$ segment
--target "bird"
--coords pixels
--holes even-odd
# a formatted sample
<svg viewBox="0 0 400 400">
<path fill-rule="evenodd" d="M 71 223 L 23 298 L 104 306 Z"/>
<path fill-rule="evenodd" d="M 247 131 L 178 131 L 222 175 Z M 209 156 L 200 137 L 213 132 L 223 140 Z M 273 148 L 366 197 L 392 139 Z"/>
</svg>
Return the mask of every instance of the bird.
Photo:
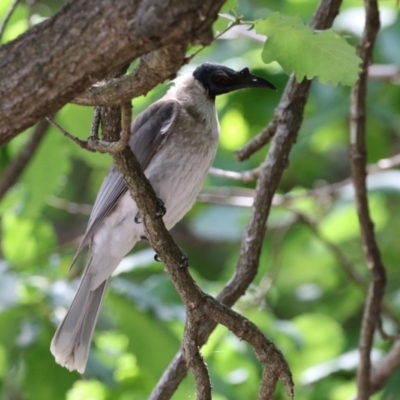
<svg viewBox="0 0 400 400">
<path fill-rule="evenodd" d="M 131 136 L 129 144 L 147 178 L 151 184 L 160 202 L 160 215 L 169 231 L 190 209 L 194 203 L 216 154 L 219 140 L 219 123 L 215 105 L 215 97 L 241 89 L 254 88 L 263 88 L 276 90 L 273 84 L 263 78 L 251 74 L 248 68 L 236 71 L 223 65 L 212 63 L 203 63 L 191 73 L 184 74 L 175 79 L 166 94 L 138 116 L 131 125 Z M 120 262 L 139 240 L 146 240 L 146 233 L 140 219 L 138 208 L 131 196 L 123 179 L 116 166 L 112 164 L 101 186 L 90 215 L 86 231 L 72 261 L 72 266 L 85 246 L 89 246 L 88 260 L 75 296 L 64 318 L 58 327 L 52 340 L 50 349 L 57 363 L 72 371 L 76 370 L 80 373 L 84 373 L 88 358 L 93 334 L 110 277 Z"/>
</svg>

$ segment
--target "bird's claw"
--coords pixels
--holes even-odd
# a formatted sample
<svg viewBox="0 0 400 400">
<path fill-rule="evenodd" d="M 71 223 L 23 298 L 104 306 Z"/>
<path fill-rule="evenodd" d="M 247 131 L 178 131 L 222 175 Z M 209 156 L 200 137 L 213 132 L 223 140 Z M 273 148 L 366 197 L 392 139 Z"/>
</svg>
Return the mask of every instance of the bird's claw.
<svg viewBox="0 0 400 400">
<path fill-rule="evenodd" d="M 166 208 L 164 202 L 159 198 L 157 198 L 158 206 L 158 208 L 156 212 L 156 219 L 161 218 L 166 214 Z M 139 224 L 143 222 L 139 212 L 138 212 L 135 217 L 134 220 L 135 223 Z"/>
<path fill-rule="evenodd" d="M 181 259 L 179 264 L 179 268 L 181 269 L 185 269 L 189 267 L 189 259 L 186 253 L 181 250 L 180 249 L 181 253 Z"/>
<path fill-rule="evenodd" d="M 166 209 L 164 202 L 159 198 L 157 198 L 158 206 L 158 208 L 156 214 L 156 219 L 161 218 L 165 215 L 167 210 Z"/>
<path fill-rule="evenodd" d="M 181 255 L 181 259 L 179 263 L 179 268 L 181 269 L 188 268 L 189 264 L 189 259 L 186 253 L 181 250 L 180 249 Z M 162 262 L 162 261 L 157 253 L 154 256 L 154 260 L 158 262 Z"/>
</svg>

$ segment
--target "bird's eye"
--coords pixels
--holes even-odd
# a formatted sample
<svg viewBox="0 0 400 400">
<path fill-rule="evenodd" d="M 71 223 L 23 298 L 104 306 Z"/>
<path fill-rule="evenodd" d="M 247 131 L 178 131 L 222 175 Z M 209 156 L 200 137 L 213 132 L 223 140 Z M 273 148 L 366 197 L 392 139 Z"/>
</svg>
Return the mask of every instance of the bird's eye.
<svg viewBox="0 0 400 400">
<path fill-rule="evenodd" d="M 233 79 L 226 74 L 224 73 L 217 73 L 212 76 L 212 80 L 214 84 L 221 86 L 225 85 L 231 82 L 232 80 Z"/>
</svg>

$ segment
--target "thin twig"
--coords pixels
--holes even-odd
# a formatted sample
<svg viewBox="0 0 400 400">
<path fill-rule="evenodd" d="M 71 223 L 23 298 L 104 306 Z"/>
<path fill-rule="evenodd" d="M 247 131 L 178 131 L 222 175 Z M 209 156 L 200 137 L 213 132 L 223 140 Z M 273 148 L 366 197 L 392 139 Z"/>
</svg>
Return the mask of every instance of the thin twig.
<svg viewBox="0 0 400 400">
<path fill-rule="evenodd" d="M 82 148 L 89 151 L 93 152 L 108 153 L 112 154 L 117 153 L 121 151 L 128 145 L 130 137 L 131 106 L 131 103 L 128 103 L 122 106 L 124 116 L 123 121 L 121 134 L 119 140 L 115 142 L 110 142 L 99 140 L 92 136 L 91 135 L 87 141 L 82 140 L 71 134 L 54 121 L 52 118 L 48 117 L 45 119 L 58 130 L 66 137 L 71 140 Z M 95 122 L 92 123 L 92 128 L 95 129 Z"/>
<path fill-rule="evenodd" d="M 92 205 L 79 203 L 71 202 L 65 199 L 60 198 L 55 196 L 49 196 L 46 200 L 47 204 L 55 208 L 59 209 L 64 210 L 72 214 L 75 214 L 90 215 L 91 212 L 93 208 Z"/>
<path fill-rule="evenodd" d="M 0 182 L 0 199 L 4 196 L 9 189 L 16 183 L 23 172 L 27 166 L 29 162 L 34 155 L 43 138 L 47 131 L 49 125 L 46 120 L 40 120 L 36 126 L 31 136 L 19 154 L 11 161 L 2 174 Z"/>
<path fill-rule="evenodd" d="M 50 117 L 46 117 L 47 122 L 48 122 L 66 137 L 71 140 L 82 148 L 87 150 L 90 151 L 95 151 L 88 147 L 88 142 L 80 139 L 71 134 L 63 128 L 51 118 Z"/>
<path fill-rule="evenodd" d="M 6 13 L 3 19 L 0 24 L 0 47 L 1 45 L 1 41 L 7 24 L 15 10 L 19 2 L 19 0 L 13 0 L 13 1 Z"/>
<path fill-rule="evenodd" d="M 372 64 L 374 65 L 369 66 L 368 71 L 368 77 L 371 79 L 390 82 L 399 85 L 400 83 L 400 70 L 399 66 L 395 65 Z"/>
<path fill-rule="evenodd" d="M 219 187 L 207 187 L 203 189 L 197 197 L 197 201 L 201 202 L 235 206 L 250 207 L 254 204 L 255 189 L 232 187 Z M 283 195 L 275 193 L 272 204 L 275 206 L 287 206 L 292 204 L 299 199 L 308 198 L 321 198 L 333 195 L 352 183 L 352 178 L 347 178 L 339 182 L 298 193 L 293 194 L 289 193 Z M 255 176 L 259 174 L 261 166 L 251 170 L 242 172 L 238 172 L 212 168 L 210 170 L 210 175 L 234 180 L 238 180 L 248 182 Z M 379 160 L 377 163 L 367 166 L 367 174 L 372 175 L 387 170 L 389 170 L 400 166 L 400 153 L 391 157 Z"/>
<path fill-rule="evenodd" d="M 254 189 L 235 187 L 207 187 L 202 189 L 196 200 L 198 202 L 244 207 L 250 207 L 254 204 L 255 191 Z M 274 206 L 289 206 L 299 199 L 308 198 L 318 198 L 327 196 L 331 196 L 352 183 L 351 177 L 345 180 L 301 193 L 292 194 L 288 193 L 283 195 L 275 193 L 272 204 Z M 52 197 L 52 199 L 48 201 L 51 206 L 62 209 L 72 213 L 81 213 L 89 216 L 91 210 L 91 205 L 73 203 L 64 199 Z M 394 168 L 400 166 L 400 153 L 392 157 L 379 160 L 377 163 L 369 165 L 367 170 L 370 175 Z M 248 181 L 253 174 L 255 175 L 259 173 L 259 167 L 252 170 L 241 172 L 223 170 L 212 168 L 212 175 L 232 179 L 241 178 L 238 180 Z"/>
<path fill-rule="evenodd" d="M 255 180 L 258 178 L 261 168 L 261 166 L 251 170 L 240 172 L 230 171 L 217 168 L 213 167 L 210 168 L 208 173 L 211 177 L 212 176 L 230 179 L 245 182 L 250 182 Z"/>
<path fill-rule="evenodd" d="M 371 364 L 370 355 L 373 343 L 373 337 L 379 319 L 386 281 L 386 274 L 377 243 L 369 210 L 366 181 L 367 172 L 366 167 L 366 141 L 365 136 L 366 114 L 366 91 L 368 68 L 371 61 L 373 47 L 380 25 L 377 0 L 365 0 L 366 17 L 365 26 L 362 38 L 358 48 L 358 54 L 363 61 L 359 78 L 351 93 L 351 120 L 350 124 L 351 134 L 351 160 L 353 181 L 355 190 L 355 199 L 364 250 L 372 277 L 372 281 L 368 293 L 364 310 L 359 342 L 360 362 L 357 377 L 357 400 L 368 400 L 370 395 L 370 382 Z"/>
<path fill-rule="evenodd" d="M 392 335 L 394 334 L 388 334 L 384 329 L 382 321 L 382 317 L 381 319 L 379 316 L 377 324 L 377 329 L 379 332 L 382 338 L 382 339 L 387 340 L 395 341 L 400 339 L 400 335 L 398 334 Z M 385 311 L 384 307 L 384 303 L 382 301 L 382 310 Z M 399 328 L 399 324 L 397 327 Z"/>
<path fill-rule="evenodd" d="M 253 154 L 267 144 L 275 134 L 277 127 L 278 121 L 274 118 L 264 129 L 249 142 L 244 146 L 240 149 L 238 149 L 235 153 L 236 158 L 240 161 L 243 161 L 247 159 Z"/>
<path fill-rule="evenodd" d="M 235 15 L 231 21 L 231 22 L 224 31 L 221 32 L 216 35 L 213 40 L 216 40 L 222 36 L 234 27 L 242 24 L 242 16 L 238 15 Z M 187 62 L 189 62 L 203 50 L 207 47 L 206 46 L 202 46 L 197 50 L 191 54 L 186 57 Z"/>
<path fill-rule="evenodd" d="M 393 374 L 397 372 L 400 365 L 400 342 L 398 339 L 394 344 L 387 355 L 375 366 L 372 369 L 370 379 L 370 392 L 371 394 L 375 393 L 381 389 L 386 382 Z"/>
</svg>

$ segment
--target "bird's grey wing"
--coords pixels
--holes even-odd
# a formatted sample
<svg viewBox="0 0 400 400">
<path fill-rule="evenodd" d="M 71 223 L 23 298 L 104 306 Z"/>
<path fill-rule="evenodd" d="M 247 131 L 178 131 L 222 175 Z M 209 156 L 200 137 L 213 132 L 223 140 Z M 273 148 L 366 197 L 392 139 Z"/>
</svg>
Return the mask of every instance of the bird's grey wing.
<svg viewBox="0 0 400 400">
<path fill-rule="evenodd" d="M 160 100 L 152 105 L 135 119 L 131 127 L 131 138 L 129 144 L 140 164 L 143 171 L 145 171 L 153 156 L 162 146 L 169 133 L 179 111 L 180 104 L 172 100 Z M 115 165 L 112 165 L 106 177 L 103 182 L 93 207 L 89 220 L 86 232 L 72 262 L 72 266 L 76 259 L 84 247 L 89 243 L 90 239 L 102 222 L 112 211 L 118 201 L 127 190 L 125 183 L 121 175 L 118 171 Z"/>
<path fill-rule="evenodd" d="M 179 103 L 173 100 L 161 100 L 153 104 L 153 105 L 143 113 L 138 116 L 133 125 L 131 130 L 132 134 L 130 141 L 130 147 L 137 158 L 144 172 L 154 155 L 162 146 L 170 131 L 179 111 L 180 107 Z"/>
</svg>

